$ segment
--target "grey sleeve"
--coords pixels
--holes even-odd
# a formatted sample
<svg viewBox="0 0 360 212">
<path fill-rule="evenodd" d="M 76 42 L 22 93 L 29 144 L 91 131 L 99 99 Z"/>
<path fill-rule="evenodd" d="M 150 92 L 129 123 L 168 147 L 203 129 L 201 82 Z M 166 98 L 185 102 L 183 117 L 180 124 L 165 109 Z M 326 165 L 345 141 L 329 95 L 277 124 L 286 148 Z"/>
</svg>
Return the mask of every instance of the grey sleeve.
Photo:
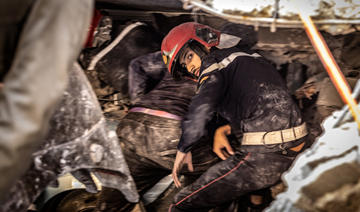
<svg viewBox="0 0 360 212">
<path fill-rule="evenodd" d="M 54 108 L 62 96 L 67 84 L 67 73 L 82 48 L 93 11 L 93 0 L 35 0 L 28 17 L 24 24 L 10 69 L 4 79 L 3 86 L 0 90 L 0 181 L 0 200 L 9 188 L 26 170 L 29 166 L 31 155 L 39 146 L 42 139 L 47 130 L 47 125 Z M 5 5 L 11 0 L 2 0 L 1 5 Z"/>
</svg>

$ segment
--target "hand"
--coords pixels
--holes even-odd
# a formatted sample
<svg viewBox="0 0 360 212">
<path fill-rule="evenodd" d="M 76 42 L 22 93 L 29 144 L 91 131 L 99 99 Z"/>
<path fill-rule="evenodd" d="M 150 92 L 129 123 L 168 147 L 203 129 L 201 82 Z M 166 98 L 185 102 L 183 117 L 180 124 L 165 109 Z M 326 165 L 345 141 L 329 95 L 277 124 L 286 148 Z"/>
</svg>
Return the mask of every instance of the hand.
<svg viewBox="0 0 360 212">
<path fill-rule="evenodd" d="M 177 188 L 181 187 L 181 184 L 177 176 L 178 173 L 181 169 L 184 163 L 187 164 L 188 169 L 191 173 L 193 171 L 192 158 L 191 152 L 185 153 L 178 151 L 177 152 L 173 168 L 172 173 L 172 177 Z"/>
<path fill-rule="evenodd" d="M 231 128 L 230 125 L 224 125 L 226 126 L 219 127 L 216 131 L 214 136 L 213 149 L 213 150 L 216 154 L 219 157 L 223 160 L 226 160 L 229 156 L 234 154 L 234 152 L 230 145 L 226 136 L 227 134 L 228 136 L 231 132 Z"/>
</svg>

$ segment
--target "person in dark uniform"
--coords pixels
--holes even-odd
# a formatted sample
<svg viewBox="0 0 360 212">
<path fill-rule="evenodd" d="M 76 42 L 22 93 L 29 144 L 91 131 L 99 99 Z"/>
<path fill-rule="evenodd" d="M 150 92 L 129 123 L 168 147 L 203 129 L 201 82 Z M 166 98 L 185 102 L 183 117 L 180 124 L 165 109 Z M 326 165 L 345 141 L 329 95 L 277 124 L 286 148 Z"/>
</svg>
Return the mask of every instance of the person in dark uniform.
<svg viewBox="0 0 360 212">
<path fill-rule="evenodd" d="M 168 72 L 162 60 L 161 52 L 159 51 L 138 57 L 130 62 L 129 69 L 129 94 L 131 102 L 131 107 L 127 115 L 118 122 L 117 134 L 122 145 L 123 152 L 131 174 L 136 184 L 137 189 L 140 195 L 142 195 L 160 180 L 170 174 L 175 160 L 176 150 L 181 134 L 181 120 L 186 113 L 192 97 L 195 95 L 196 87 L 196 82 L 188 79 L 183 79 L 175 81 Z M 212 139 L 212 135 L 199 138 L 199 145 L 194 148 L 196 155 L 193 160 L 194 164 L 191 168 L 191 172 L 184 171 L 183 173 L 189 180 L 197 177 L 218 161 L 218 159 L 212 151 L 211 143 L 207 140 Z M 107 207 L 104 210 L 103 206 L 99 205 L 101 211 L 130 211 L 134 205 L 127 202 L 120 193 L 112 189 L 104 188 L 100 195 L 100 203 L 106 202 Z"/>
<path fill-rule="evenodd" d="M 148 187 L 154 184 L 163 177 L 171 173 L 172 168 L 176 153 L 176 149 L 181 133 L 181 121 L 188 110 L 191 99 L 195 94 L 196 88 L 196 82 L 187 79 L 183 79 L 176 81 L 171 77 L 161 59 L 161 52 L 159 51 L 137 58 L 131 62 L 129 68 L 129 93 L 132 105 L 128 113 L 120 122 L 118 126 L 117 132 L 120 141 L 124 143 L 124 153 L 128 162 L 130 170 L 138 188 Z M 199 142 L 203 144 L 198 146 L 197 150 L 198 154 L 194 160 L 195 170 L 202 173 L 209 167 L 209 163 L 216 160 L 216 155 L 212 153 L 209 141 L 203 141 L 210 138 L 204 134 L 203 139 L 199 137 Z M 144 182 L 140 182 L 139 178 L 144 179 Z"/>
<path fill-rule="evenodd" d="M 220 32 L 208 26 L 193 22 L 188 22 L 173 28 L 162 41 L 162 53 L 164 62 L 172 75 L 176 78 L 191 77 L 198 80 L 197 93 L 192 99 L 189 110 L 182 121 L 182 134 L 177 149 L 177 153 L 172 173 L 175 184 L 179 187 L 181 186 L 177 176 L 184 163 L 191 167 L 192 155 L 196 156 L 192 149 L 198 144 L 199 138 L 205 134 L 208 121 L 217 113 L 227 120 L 228 124 L 217 130 L 213 146 L 215 153 L 223 160 L 210 168 L 193 183 L 185 187 L 176 196 L 168 211 L 206 211 L 217 206 L 233 201 L 250 192 L 270 187 L 279 181 L 282 173 L 287 170 L 304 144 L 307 133 L 306 126 L 302 119 L 300 111 L 290 95 L 281 77 L 274 67 L 258 54 L 250 50 L 248 46 L 240 41 L 238 45 L 228 48 L 220 48 Z M 233 143 L 229 143 L 227 137 L 230 133 L 236 138 Z"/>
</svg>

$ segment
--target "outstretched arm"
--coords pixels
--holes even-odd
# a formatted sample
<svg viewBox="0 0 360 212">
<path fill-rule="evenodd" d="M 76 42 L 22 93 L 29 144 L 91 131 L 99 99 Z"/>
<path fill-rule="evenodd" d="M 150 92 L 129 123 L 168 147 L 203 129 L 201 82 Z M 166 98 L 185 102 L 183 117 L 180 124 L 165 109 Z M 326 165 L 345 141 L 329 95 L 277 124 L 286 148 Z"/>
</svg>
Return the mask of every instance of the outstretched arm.
<svg viewBox="0 0 360 212">
<path fill-rule="evenodd" d="M 167 70 L 162 60 L 160 51 L 148 54 L 134 59 L 130 62 L 129 69 L 129 92 L 131 103 L 135 103 L 139 97 L 147 93 L 153 89 L 164 76 Z"/>
<path fill-rule="evenodd" d="M 225 88 L 223 80 L 223 77 L 221 73 L 216 73 L 209 76 L 206 80 L 201 86 L 197 94 L 193 97 L 190 105 L 189 110 L 182 123 L 182 135 L 179 142 L 177 149 L 182 152 L 187 152 L 191 150 L 192 146 L 198 142 L 201 137 L 207 133 L 206 126 L 213 116 L 219 103 L 221 99 L 224 94 Z"/>
<path fill-rule="evenodd" d="M 193 171 L 192 156 L 191 152 L 185 153 L 178 151 L 177 152 L 173 168 L 172 173 L 172 177 L 174 181 L 176 187 L 178 188 L 182 185 L 181 184 L 177 176 L 177 175 L 181 169 L 184 164 L 187 164 L 188 169 L 191 173 Z"/>
<path fill-rule="evenodd" d="M 180 171 L 183 164 L 186 163 L 190 171 L 192 170 L 191 151 L 192 146 L 206 133 L 206 125 L 212 117 L 218 102 L 224 91 L 222 76 L 219 74 L 208 77 L 207 82 L 202 85 L 197 95 L 193 97 L 188 114 L 186 116 L 182 124 L 182 135 L 178 145 L 178 149 L 172 173 L 172 176 L 177 187 L 181 186 L 177 176 L 178 172 Z"/>
</svg>

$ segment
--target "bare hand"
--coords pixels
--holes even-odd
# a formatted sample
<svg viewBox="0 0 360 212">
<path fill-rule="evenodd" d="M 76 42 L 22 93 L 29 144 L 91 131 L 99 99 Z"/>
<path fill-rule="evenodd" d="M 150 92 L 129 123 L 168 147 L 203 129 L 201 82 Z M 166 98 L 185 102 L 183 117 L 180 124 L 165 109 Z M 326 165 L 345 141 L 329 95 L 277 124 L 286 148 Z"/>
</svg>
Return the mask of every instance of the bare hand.
<svg viewBox="0 0 360 212">
<path fill-rule="evenodd" d="M 183 165 L 183 164 L 187 164 L 188 168 L 188 170 L 192 172 L 193 171 L 192 158 L 191 152 L 185 153 L 178 151 L 177 152 L 173 168 L 172 173 L 172 177 L 177 188 L 181 187 L 181 184 L 179 180 L 177 175 L 178 173 L 181 169 Z"/>
<path fill-rule="evenodd" d="M 213 150 L 216 154 L 219 157 L 223 160 L 226 160 L 229 156 L 234 154 L 234 152 L 230 145 L 226 135 L 228 135 L 231 133 L 231 129 L 230 125 L 224 125 L 226 126 L 219 127 L 216 131 L 214 136 L 213 149 Z"/>
</svg>

